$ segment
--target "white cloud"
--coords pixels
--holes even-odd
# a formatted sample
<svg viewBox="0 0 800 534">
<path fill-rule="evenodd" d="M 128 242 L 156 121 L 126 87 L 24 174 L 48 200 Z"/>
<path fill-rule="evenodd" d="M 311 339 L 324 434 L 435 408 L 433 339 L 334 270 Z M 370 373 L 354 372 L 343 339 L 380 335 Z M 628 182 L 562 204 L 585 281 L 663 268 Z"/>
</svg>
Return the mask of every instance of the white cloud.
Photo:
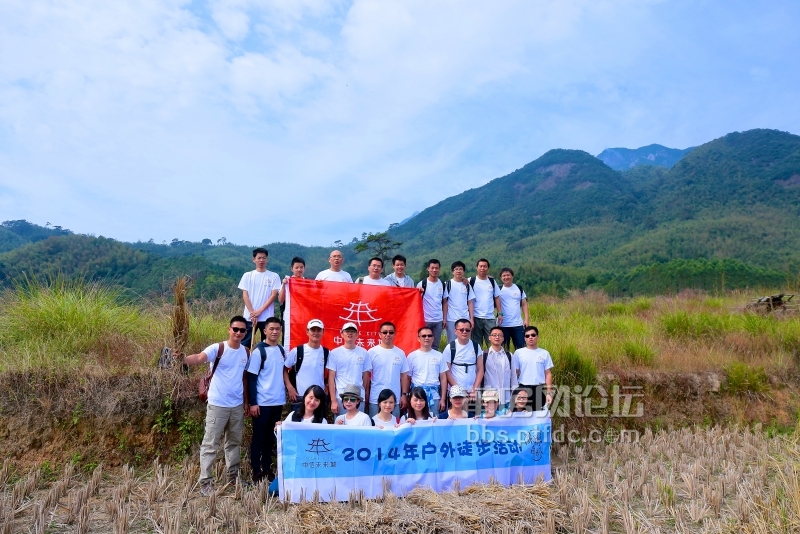
<svg viewBox="0 0 800 534">
<path fill-rule="evenodd" d="M 259 244 L 280 239 L 320 245 L 383 228 L 439 200 L 518 168 L 553 147 L 580 148 L 596 153 L 608 146 L 640 146 L 654 141 L 681 147 L 702 142 L 733 129 L 758 126 L 790 128 L 798 120 L 796 37 L 783 31 L 800 17 L 790 3 L 760 16 L 757 29 L 747 24 L 754 8 L 650 2 L 530 1 L 487 2 L 255 0 L 78 2 L 41 0 L 0 4 L 0 51 L 0 78 L 0 209 L 6 218 L 25 218 L 123 239 L 225 237 L 236 242 Z"/>
</svg>

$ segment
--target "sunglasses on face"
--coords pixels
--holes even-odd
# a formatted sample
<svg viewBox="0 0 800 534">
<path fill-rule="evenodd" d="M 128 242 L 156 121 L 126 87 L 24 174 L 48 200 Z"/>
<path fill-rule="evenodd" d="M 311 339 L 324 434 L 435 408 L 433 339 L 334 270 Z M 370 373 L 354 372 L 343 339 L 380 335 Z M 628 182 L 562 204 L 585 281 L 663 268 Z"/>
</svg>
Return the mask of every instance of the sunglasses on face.
<svg viewBox="0 0 800 534">
<path fill-rule="evenodd" d="M 422 334 L 418 337 L 423 338 L 432 338 L 435 337 L 431 334 Z"/>
<path fill-rule="evenodd" d="M 248 329 L 246 328 L 231 327 L 232 332 L 237 333 L 243 333 L 241 334 L 247 333 Z"/>
<path fill-rule="evenodd" d="M 343 402 L 358 402 L 359 399 L 355 397 L 344 397 L 342 398 Z"/>
<path fill-rule="evenodd" d="M 395 331 L 381 331 L 380 333 L 383 335 L 394 335 L 395 333 Z"/>
<path fill-rule="evenodd" d="M 524 338 L 533 338 L 538 337 L 538 334 L 525 334 Z"/>
<path fill-rule="evenodd" d="M 460 328 L 456 330 L 459 332 L 466 333 L 472 332 L 470 328 Z"/>
</svg>

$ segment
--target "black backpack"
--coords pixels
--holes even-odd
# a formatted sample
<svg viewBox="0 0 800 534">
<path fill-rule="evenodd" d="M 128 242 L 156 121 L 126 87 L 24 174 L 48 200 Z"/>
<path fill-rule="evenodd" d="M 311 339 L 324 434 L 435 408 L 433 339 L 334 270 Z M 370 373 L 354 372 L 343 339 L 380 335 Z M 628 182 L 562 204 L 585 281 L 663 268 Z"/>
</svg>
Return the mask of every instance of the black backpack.
<svg viewBox="0 0 800 534">
<path fill-rule="evenodd" d="M 304 344 L 300 344 L 296 349 L 296 356 L 297 356 L 295 365 L 289 370 L 289 381 L 296 390 L 296 377 L 302 365 L 304 357 Z M 328 361 L 330 352 L 328 348 L 322 346 L 323 352 L 324 368 L 327 368 Z"/>
<path fill-rule="evenodd" d="M 267 356 L 266 351 L 266 347 L 269 346 L 265 342 L 261 341 L 256 346 L 260 353 L 261 357 L 261 362 L 260 366 L 259 371 L 263 370 L 264 365 Z M 284 347 L 279 344 L 277 346 L 281 353 L 284 360 L 286 359 L 286 355 Z"/>
<path fill-rule="evenodd" d="M 477 359 L 480 353 L 480 348 L 478 344 L 473 340 L 471 340 L 476 357 L 475 363 L 471 364 L 465 364 L 461 363 L 457 364 L 454 364 L 454 360 L 456 353 L 456 342 L 455 340 L 450 343 L 451 365 L 457 365 L 465 367 L 465 371 L 468 371 L 468 368 L 477 364 Z M 484 362 L 485 364 L 485 357 Z"/>
<path fill-rule="evenodd" d="M 493 292 L 495 288 L 499 288 L 494 278 L 490 276 L 488 276 L 489 281 L 490 280 L 493 290 Z M 469 281 L 470 285 L 473 289 L 474 290 L 476 280 L 475 276 L 469 278 Z"/>
</svg>

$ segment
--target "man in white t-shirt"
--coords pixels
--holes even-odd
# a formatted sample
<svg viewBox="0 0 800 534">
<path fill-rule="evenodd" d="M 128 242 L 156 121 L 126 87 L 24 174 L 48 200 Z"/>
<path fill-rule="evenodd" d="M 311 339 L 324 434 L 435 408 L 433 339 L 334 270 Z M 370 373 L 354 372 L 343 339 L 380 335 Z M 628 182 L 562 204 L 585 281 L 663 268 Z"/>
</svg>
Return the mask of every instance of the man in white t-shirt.
<svg viewBox="0 0 800 534">
<path fill-rule="evenodd" d="M 426 326 L 418 329 L 418 339 L 421 347 L 408 355 L 409 374 L 412 388 L 419 387 L 425 390 L 428 400 L 428 404 L 432 419 L 436 417 L 446 409 L 445 396 L 447 389 L 447 376 L 448 366 L 447 361 L 441 352 L 433 348 L 434 335 L 431 329 Z"/>
<path fill-rule="evenodd" d="M 230 336 L 226 342 L 212 344 L 199 353 L 186 356 L 183 361 L 186 365 L 197 365 L 208 362 L 213 372 L 209 387 L 204 436 L 200 449 L 200 491 L 205 497 L 214 493 L 214 476 L 213 467 L 221 437 L 225 436 L 224 450 L 227 470 L 228 482 L 235 483 L 239 473 L 240 453 L 245 410 L 250 410 L 244 399 L 243 377 L 248 361 L 248 354 L 241 342 L 247 332 L 247 320 L 241 316 L 235 316 L 230 320 L 228 332 Z"/>
<path fill-rule="evenodd" d="M 285 322 L 290 316 L 290 302 L 291 298 L 287 289 L 290 278 L 303 279 L 305 270 L 305 263 L 304 259 L 298 256 L 292 258 L 290 266 L 292 274 L 284 276 L 281 282 L 281 286 L 278 295 L 278 301 L 281 306 L 281 318 L 285 326 Z M 284 345 L 288 350 L 288 340 L 284 340 Z"/>
<path fill-rule="evenodd" d="M 484 374 L 482 351 L 477 343 L 470 339 L 471 325 L 467 319 L 459 319 L 455 325 L 456 339 L 447 346 L 444 353 L 450 364 L 448 375 L 448 382 L 450 386 L 459 385 L 467 391 L 471 402 L 475 401 L 477 392 L 480 387 Z"/>
<path fill-rule="evenodd" d="M 397 254 L 392 259 L 392 264 L 394 272 L 383 278 L 391 283 L 389 284 L 395 287 L 411 288 L 416 287 L 411 277 L 407 276 L 405 272 L 407 260 L 403 255 Z"/>
<path fill-rule="evenodd" d="M 504 336 L 502 327 L 494 327 L 491 331 L 490 336 L 491 346 L 483 353 L 484 367 L 484 373 L 483 386 L 484 390 L 493 389 L 499 393 L 499 401 L 507 410 L 512 390 L 518 386 L 516 372 L 512 366 L 512 356 L 503 347 Z"/>
<path fill-rule="evenodd" d="M 477 262 L 477 276 L 469 278 L 469 282 L 475 292 L 474 315 L 474 328 L 472 332 L 472 339 L 480 345 L 484 343 L 490 344 L 489 336 L 491 329 L 496 326 L 495 309 L 499 312 L 500 308 L 499 294 L 500 290 L 494 278 L 487 275 L 490 265 L 488 259 L 482 258 Z"/>
<path fill-rule="evenodd" d="M 511 341 L 513 341 L 515 349 L 525 347 L 524 334 L 524 328 L 529 325 L 529 312 L 527 302 L 527 296 L 520 286 L 514 283 L 514 272 L 507 267 L 500 270 L 500 276 L 502 283 L 499 296 L 500 304 L 500 310 L 497 321 L 502 328 L 504 339 L 504 348 L 509 351 Z"/>
<path fill-rule="evenodd" d="M 330 268 L 322 271 L 316 275 L 315 280 L 322 281 L 329 281 L 353 283 L 350 274 L 346 271 L 342 270 L 343 259 L 343 255 L 340 250 L 335 250 L 330 253 L 329 261 Z"/>
<path fill-rule="evenodd" d="M 430 259 L 428 262 L 427 271 L 430 275 L 417 284 L 422 295 L 424 318 L 427 327 L 431 329 L 434 335 L 434 342 L 433 347 L 438 350 L 441 338 L 441 334 L 446 321 L 443 312 L 443 301 L 447 296 L 444 285 L 439 279 L 441 264 L 438 259 Z"/>
<path fill-rule="evenodd" d="M 370 285 L 391 286 L 390 282 L 382 278 L 383 266 L 383 260 L 378 257 L 374 257 L 369 260 L 368 269 L 368 277 L 362 277 L 358 279 L 359 283 L 363 283 L 365 285 Z"/>
<path fill-rule="evenodd" d="M 249 404 L 253 431 L 250 449 L 250 455 L 253 483 L 257 484 L 265 477 L 272 481 L 276 475 L 271 470 L 273 448 L 275 444 L 274 428 L 276 423 L 281 420 L 282 409 L 286 401 L 285 387 L 283 375 L 285 352 L 280 344 L 281 330 L 280 320 L 275 317 L 268 317 L 265 324 L 266 341 L 257 345 L 253 351 L 247 370 Z"/>
<path fill-rule="evenodd" d="M 472 328 L 474 325 L 474 304 L 475 296 L 471 286 L 467 282 L 464 278 L 465 264 L 460 261 L 456 261 L 451 266 L 453 278 L 445 283 L 445 292 L 447 295 L 443 301 L 443 314 L 446 318 L 447 338 L 448 343 L 452 342 L 456 337 L 455 332 L 455 322 L 460 319 L 468 319 Z"/>
<path fill-rule="evenodd" d="M 410 382 L 408 373 L 409 367 L 405 353 L 394 345 L 394 341 L 396 334 L 396 328 L 393 323 L 386 321 L 379 326 L 380 344 L 368 350 L 372 369 L 370 384 L 369 409 L 369 416 L 374 417 L 379 411 L 378 399 L 380 392 L 384 389 L 391 389 L 394 393 L 397 401 L 393 412 L 396 418 L 400 416 L 400 411 L 405 409 L 407 405 L 406 395 L 410 389 Z"/>
<path fill-rule="evenodd" d="M 320 345 L 324 332 L 324 323 L 318 319 L 312 319 L 307 324 L 308 342 L 293 349 L 288 353 L 285 363 L 284 374 L 284 379 L 293 410 L 299 410 L 303 395 L 309 386 L 316 385 L 326 391 L 326 385 L 324 379 L 325 366 L 329 358 L 330 350 Z"/>
<path fill-rule="evenodd" d="M 512 358 L 512 364 L 518 377 L 519 387 L 529 389 L 529 402 L 533 404 L 533 411 L 543 410 L 544 406 L 552 404 L 553 394 L 552 387 L 553 381 L 552 372 L 553 362 L 549 352 L 538 347 L 538 338 L 539 332 L 537 327 L 531 325 L 525 328 L 524 334 L 526 346 L 515 351 Z"/>
<path fill-rule="evenodd" d="M 331 394 L 331 409 L 333 414 L 337 415 L 342 411 L 338 400 L 347 385 L 354 384 L 362 384 L 361 398 L 368 398 L 370 385 L 370 372 L 372 368 L 369 355 L 366 350 L 356 344 L 358 337 L 358 329 L 355 323 L 349 322 L 343 325 L 341 332 L 344 341 L 343 345 L 331 351 L 328 363 L 326 367 L 329 371 L 328 382 L 328 389 Z"/>
<path fill-rule="evenodd" d="M 254 321 L 261 336 L 261 340 L 265 340 L 264 327 L 267 318 L 274 316 L 274 303 L 281 285 L 279 276 L 275 273 L 267 270 L 268 253 L 266 249 L 260 247 L 253 250 L 253 260 L 257 269 L 248 272 L 243 275 L 238 286 L 242 291 L 244 303 L 244 310 L 242 315 L 249 319 L 248 324 L 248 333 L 242 341 L 243 345 L 249 348 L 254 344 L 251 338 Z"/>
</svg>

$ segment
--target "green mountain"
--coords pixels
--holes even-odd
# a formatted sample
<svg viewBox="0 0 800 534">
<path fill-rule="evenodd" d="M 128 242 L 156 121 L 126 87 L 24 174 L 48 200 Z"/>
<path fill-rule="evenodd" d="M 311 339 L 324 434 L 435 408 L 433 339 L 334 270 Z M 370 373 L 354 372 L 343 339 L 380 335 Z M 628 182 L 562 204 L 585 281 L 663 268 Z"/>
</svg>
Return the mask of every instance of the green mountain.
<svg viewBox="0 0 800 534">
<path fill-rule="evenodd" d="M 470 271 L 480 257 L 490 258 L 493 272 L 510 265 L 529 294 L 562 294 L 568 289 L 600 288 L 616 295 L 673 292 L 686 288 L 798 287 L 800 258 L 800 136 L 772 130 L 755 130 L 730 134 L 693 149 L 670 168 L 641 164 L 623 172 L 616 171 L 583 150 L 552 150 L 513 173 L 444 200 L 388 231 L 391 238 L 404 243 L 399 251 L 408 257 L 408 271 L 418 280 L 429 257 L 441 259 L 446 274 L 452 261 L 464 260 Z M 173 240 L 172 244 L 124 243 L 101 237 L 75 235 L 59 227 L 45 228 L 23 221 L 8 221 L 0 227 L 0 283 L 7 285 L 22 276 L 45 277 L 57 274 L 107 280 L 143 293 L 164 293 L 177 275 L 188 274 L 195 278 L 194 296 L 211 297 L 235 293 L 240 274 L 252 268 L 251 247 Z M 310 247 L 289 243 L 269 243 L 271 270 L 287 274 L 292 256 L 304 256 L 309 276 L 327 267 L 328 247 Z M 353 243 L 341 246 L 346 258 L 345 269 L 355 275 L 364 274 L 367 254 L 356 256 Z"/>
<path fill-rule="evenodd" d="M 672 149 L 656 144 L 645 146 L 637 149 L 617 148 L 604 149 L 597 157 L 599 159 L 614 170 L 623 171 L 631 169 L 637 166 L 647 165 L 670 168 L 694 148 L 692 147 L 685 149 Z"/>
</svg>

